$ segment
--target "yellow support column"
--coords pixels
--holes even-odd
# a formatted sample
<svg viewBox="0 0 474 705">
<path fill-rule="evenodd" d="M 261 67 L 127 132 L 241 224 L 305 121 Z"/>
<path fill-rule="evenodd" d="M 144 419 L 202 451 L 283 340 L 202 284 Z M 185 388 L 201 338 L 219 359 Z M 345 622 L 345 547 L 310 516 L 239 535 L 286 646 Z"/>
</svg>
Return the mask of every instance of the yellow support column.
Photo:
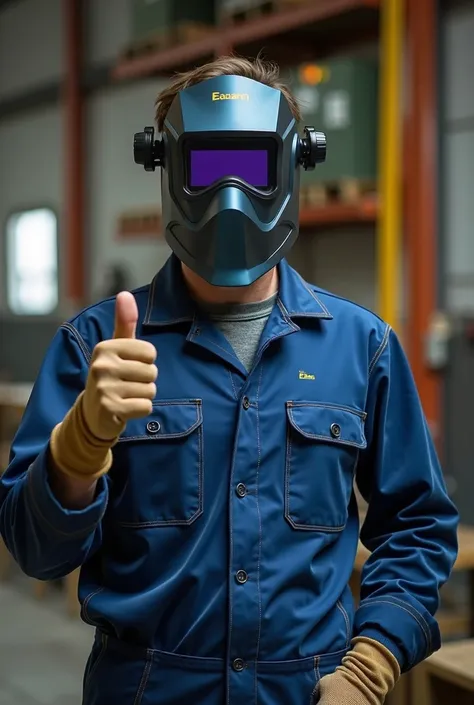
<svg viewBox="0 0 474 705">
<path fill-rule="evenodd" d="M 381 0 L 381 51 L 379 123 L 379 195 L 381 207 L 379 216 L 377 242 L 379 304 L 378 311 L 382 318 L 396 330 L 398 329 L 398 312 L 400 300 L 400 269 L 402 250 L 402 197 L 401 186 L 402 164 L 402 76 L 404 21 L 404 0 Z"/>
</svg>

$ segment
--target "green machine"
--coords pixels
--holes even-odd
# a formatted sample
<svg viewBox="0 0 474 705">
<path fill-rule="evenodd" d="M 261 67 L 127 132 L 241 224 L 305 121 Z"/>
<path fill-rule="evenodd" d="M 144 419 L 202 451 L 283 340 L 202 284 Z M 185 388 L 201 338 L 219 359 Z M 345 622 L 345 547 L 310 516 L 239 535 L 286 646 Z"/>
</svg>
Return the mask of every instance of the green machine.
<svg viewBox="0 0 474 705">
<path fill-rule="evenodd" d="M 343 57 L 321 64 L 306 64 L 291 72 L 289 80 L 292 88 L 301 106 L 303 114 L 303 125 L 312 125 L 326 134 L 328 149 L 326 162 L 318 166 L 313 172 L 301 172 L 301 182 L 303 186 L 314 184 L 335 182 L 346 179 L 365 181 L 375 180 L 377 172 L 378 94 L 378 61 L 364 59 Z"/>
<path fill-rule="evenodd" d="M 131 0 L 131 19 L 132 41 L 142 40 L 153 34 L 165 34 L 179 25 L 187 23 L 193 24 L 213 25 L 215 20 L 214 0 Z"/>
</svg>

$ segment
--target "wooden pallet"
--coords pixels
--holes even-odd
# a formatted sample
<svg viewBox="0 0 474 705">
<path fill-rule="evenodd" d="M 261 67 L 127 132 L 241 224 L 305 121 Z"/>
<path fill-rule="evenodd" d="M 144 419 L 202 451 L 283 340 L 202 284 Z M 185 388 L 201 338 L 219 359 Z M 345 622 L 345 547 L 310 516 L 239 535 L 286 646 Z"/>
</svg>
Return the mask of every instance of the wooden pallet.
<svg viewBox="0 0 474 705">
<path fill-rule="evenodd" d="M 124 213 L 119 218 L 117 226 L 117 237 L 121 239 L 127 239 L 141 237 L 160 237 L 162 234 L 162 224 L 161 211 L 157 208 L 153 209 L 145 209 L 138 211 Z"/>
<path fill-rule="evenodd" d="M 311 207 L 323 206 L 332 203 L 355 204 L 366 198 L 376 196 L 376 183 L 372 180 L 363 180 L 348 178 L 324 183 L 308 184 L 302 185 L 300 191 L 300 202 L 302 206 Z"/>
<path fill-rule="evenodd" d="M 474 638 L 444 645 L 434 654 L 417 667 L 413 673 L 413 702 L 417 705 L 443 705 L 454 702 L 464 705 L 471 705 L 474 701 Z"/>
<path fill-rule="evenodd" d="M 249 2 L 242 2 L 241 6 L 231 10 L 222 9 L 220 18 L 221 24 L 228 25 L 234 25 L 277 12 L 292 6 L 306 4 L 315 0 L 263 0 L 260 2 L 254 0 Z"/>
<path fill-rule="evenodd" d="M 186 22 L 175 26 L 169 30 L 153 34 L 141 40 L 134 42 L 127 46 L 123 54 L 123 59 L 132 59 L 141 57 L 175 46 L 189 43 L 201 39 L 214 30 L 213 26 L 200 23 Z"/>
</svg>

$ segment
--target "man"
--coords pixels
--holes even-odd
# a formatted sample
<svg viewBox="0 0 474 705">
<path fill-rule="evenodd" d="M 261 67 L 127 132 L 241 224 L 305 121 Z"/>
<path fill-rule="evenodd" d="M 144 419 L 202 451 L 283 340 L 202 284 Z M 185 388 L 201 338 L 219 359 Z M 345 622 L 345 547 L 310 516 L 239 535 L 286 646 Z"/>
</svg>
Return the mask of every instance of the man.
<svg viewBox="0 0 474 705">
<path fill-rule="evenodd" d="M 84 679 L 83 705 L 255 704 L 264 705 L 373 705 L 382 703 L 400 675 L 440 647 L 440 636 L 435 617 L 440 587 L 448 577 L 456 555 L 457 512 L 449 499 L 409 367 L 395 333 L 373 313 L 305 283 L 283 258 L 298 234 L 298 168 L 311 168 L 325 157 L 324 138 L 310 128 L 297 135 L 298 106 L 272 65 L 227 57 L 177 77 L 157 100 L 157 125 L 164 138 L 156 141 L 150 127 L 135 137 L 135 160 L 150 170 L 161 167 L 163 220 L 173 255 L 151 285 L 94 305 L 60 328 L 47 354 L 13 446 L 11 464 L 2 479 L 0 525 L 7 546 L 27 574 L 43 580 L 59 578 L 81 565 L 80 593 L 83 619 L 98 630 Z M 359 537 L 358 511 L 353 490 L 354 479 L 369 505 L 361 536 L 371 553 L 363 574 L 361 601 L 356 611 L 348 584 Z"/>
</svg>

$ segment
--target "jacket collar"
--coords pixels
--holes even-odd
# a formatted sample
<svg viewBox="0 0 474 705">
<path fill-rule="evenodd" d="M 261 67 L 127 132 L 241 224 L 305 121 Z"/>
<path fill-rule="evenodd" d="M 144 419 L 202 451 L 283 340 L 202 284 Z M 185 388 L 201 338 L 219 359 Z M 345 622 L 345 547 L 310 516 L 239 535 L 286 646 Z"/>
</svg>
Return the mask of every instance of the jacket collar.
<svg viewBox="0 0 474 705">
<path fill-rule="evenodd" d="M 149 288 L 148 299 L 143 325 L 157 327 L 170 326 L 181 323 L 192 322 L 195 317 L 196 307 L 184 280 L 180 262 L 173 253 L 164 266 L 154 278 Z M 278 299 L 278 304 L 284 316 L 289 319 L 304 318 L 332 319 L 332 315 L 318 297 L 314 288 L 307 284 L 297 272 L 289 266 L 287 261 L 283 260 L 278 264 L 280 285 Z"/>
<path fill-rule="evenodd" d="M 305 318 L 332 319 L 333 317 L 322 301 L 318 298 L 315 288 L 310 285 L 283 259 L 278 266 L 279 274 L 279 302 L 280 306 L 290 319 Z"/>
</svg>

